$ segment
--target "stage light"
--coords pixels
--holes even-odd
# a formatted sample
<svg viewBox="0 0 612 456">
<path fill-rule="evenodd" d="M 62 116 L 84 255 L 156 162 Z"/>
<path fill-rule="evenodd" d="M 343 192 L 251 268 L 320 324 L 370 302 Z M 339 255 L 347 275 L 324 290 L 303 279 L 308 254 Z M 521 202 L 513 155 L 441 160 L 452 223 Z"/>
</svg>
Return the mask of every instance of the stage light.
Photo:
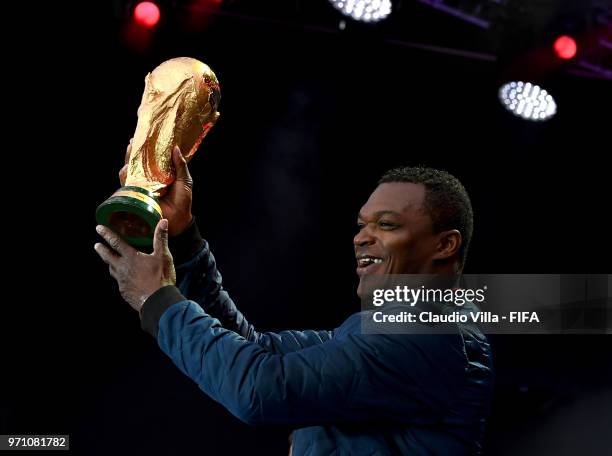
<svg viewBox="0 0 612 456">
<path fill-rule="evenodd" d="M 571 37 L 567 35 L 564 35 L 557 38 L 554 43 L 553 47 L 556 53 L 559 58 L 567 60 L 572 59 L 576 55 L 577 49 L 577 45 L 575 40 Z"/>
<path fill-rule="evenodd" d="M 514 81 L 504 84 L 499 91 L 499 97 L 504 107 L 515 115 L 525 119 L 534 121 L 545 120 L 555 115 L 557 106 L 553 97 L 547 91 L 536 85 L 529 82 L 518 81 Z"/>
<path fill-rule="evenodd" d="M 141 2 L 134 8 L 134 19 L 138 24 L 143 26 L 147 28 L 152 28 L 159 22 L 160 16 L 160 12 L 159 8 L 155 3 L 151 2 Z"/>
<path fill-rule="evenodd" d="M 358 21 L 367 22 L 377 22 L 387 17 L 391 12 L 392 7 L 391 0 L 330 0 L 333 6 L 343 14 L 352 18 Z"/>
</svg>

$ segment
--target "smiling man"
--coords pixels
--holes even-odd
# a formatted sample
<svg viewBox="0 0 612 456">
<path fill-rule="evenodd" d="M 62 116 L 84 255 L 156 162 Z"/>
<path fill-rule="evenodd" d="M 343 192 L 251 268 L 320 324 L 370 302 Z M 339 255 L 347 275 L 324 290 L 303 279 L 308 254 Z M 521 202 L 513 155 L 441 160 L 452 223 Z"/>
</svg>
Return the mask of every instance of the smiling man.
<svg viewBox="0 0 612 456">
<path fill-rule="evenodd" d="M 222 287 L 221 277 L 207 242 L 202 239 L 191 213 L 191 177 L 180 152 L 176 149 L 173 158 L 178 177 L 163 203 L 173 209 L 156 229 L 153 254 L 149 255 L 135 251 L 107 228 L 96 227 L 109 246 L 98 243 L 94 248 L 108 265 L 124 299 L 140 314 L 143 329 L 149 332 L 181 371 L 195 381 L 204 392 L 248 424 L 280 424 L 294 426 L 291 451 L 293 455 L 402 455 L 413 454 L 460 455 L 479 454 L 491 394 L 492 372 L 489 344 L 476 327 L 457 324 L 453 331 L 443 334 L 363 334 L 360 313 L 355 313 L 333 331 L 309 330 L 260 333 L 248 322 Z M 429 168 L 399 168 L 386 173 L 358 215 L 359 230 L 354 239 L 360 296 L 367 276 L 391 274 L 457 274 L 462 270 L 472 232 L 472 208 L 466 191 L 457 179 L 447 173 Z M 169 227 L 177 235 L 168 240 Z"/>
</svg>

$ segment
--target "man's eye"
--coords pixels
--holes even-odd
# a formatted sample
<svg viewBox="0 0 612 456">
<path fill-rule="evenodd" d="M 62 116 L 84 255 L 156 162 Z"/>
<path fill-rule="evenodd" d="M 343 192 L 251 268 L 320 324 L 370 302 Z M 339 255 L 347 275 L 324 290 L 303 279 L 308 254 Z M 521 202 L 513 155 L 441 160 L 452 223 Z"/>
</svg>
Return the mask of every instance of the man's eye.
<svg viewBox="0 0 612 456">
<path fill-rule="evenodd" d="M 363 223 L 358 222 L 357 225 L 357 229 L 360 230 L 364 228 L 365 226 L 365 224 Z"/>
<path fill-rule="evenodd" d="M 391 223 L 383 221 L 380 221 L 379 224 L 380 227 L 383 228 L 387 229 L 391 229 L 395 227 L 395 225 Z"/>
</svg>

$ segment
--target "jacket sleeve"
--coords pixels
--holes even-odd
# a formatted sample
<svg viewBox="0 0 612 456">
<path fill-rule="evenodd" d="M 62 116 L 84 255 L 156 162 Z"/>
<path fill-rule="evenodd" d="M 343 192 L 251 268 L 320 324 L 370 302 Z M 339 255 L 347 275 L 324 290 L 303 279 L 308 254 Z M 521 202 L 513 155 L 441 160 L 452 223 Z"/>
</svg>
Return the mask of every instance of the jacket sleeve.
<svg viewBox="0 0 612 456">
<path fill-rule="evenodd" d="M 219 321 L 209 315 L 193 301 L 182 300 L 167 308 L 159 319 L 158 344 L 181 371 L 195 381 L 204 392 L 246 423 L 306 425 L 349 422 L 395 422 L 427 425 L 438 421 L 452 400 L 454 384 L 461 384 L 465 376 L 465 360 L 457 340 L 450 341 L 439 337 L 417 338 L 405 335 L 376 335 L 354 334 L 283 354 L 272 353 L 260 345 L 222 327 Z"/>
<path fill-rule="evenodd" d="M 310 330 L 302 331 L 290 330 L 277 333 L 269 332 L 258 332 L 237 308 L 232 299 L 222 285 L 222 277 L 216 266 L 216 262 L 207 242 L 202 238 L 196 223 L 194 219 L 188 228 L 178 236 L 170 239 L 170 247 L 176 266 L 178 288 L 183 296 L 198 303 L 208 314 L 219 320 L 223 327 L 236 333 L 248 340 L 257 343 L 269 351 L 275 353 L 285 353 L 322 343 L 332 337 L 332 332 L 321 330 Z M 168 300 L 167 292 L 157 297 L 156 301 L 163 300 L 167 301 L 154 304 L 164 306 L 174 303 Z"/>
</svg>

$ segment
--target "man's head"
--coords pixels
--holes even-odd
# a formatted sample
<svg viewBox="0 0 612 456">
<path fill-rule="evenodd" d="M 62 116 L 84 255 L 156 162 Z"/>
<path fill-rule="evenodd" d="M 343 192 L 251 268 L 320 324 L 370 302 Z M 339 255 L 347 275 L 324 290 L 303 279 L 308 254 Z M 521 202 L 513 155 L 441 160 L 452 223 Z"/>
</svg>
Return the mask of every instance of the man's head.
<svg viewBox="0 0 612 456">
<path fill-rule="evenodd" d="M 470 199 L 465 189 L 458 179 L 446 172 L 426 167 L 405 167 L 392 169 L 383 175 L 378 186 L 360 211 L 358 219 L 359 230 L 354 239 L 354 244 L 360 279 L 369 274 L 456 274 L 462 271 L 473 229 L 473 214 Z M 362 292 L 360 283 L 358 294 Z"/>
</svg>

